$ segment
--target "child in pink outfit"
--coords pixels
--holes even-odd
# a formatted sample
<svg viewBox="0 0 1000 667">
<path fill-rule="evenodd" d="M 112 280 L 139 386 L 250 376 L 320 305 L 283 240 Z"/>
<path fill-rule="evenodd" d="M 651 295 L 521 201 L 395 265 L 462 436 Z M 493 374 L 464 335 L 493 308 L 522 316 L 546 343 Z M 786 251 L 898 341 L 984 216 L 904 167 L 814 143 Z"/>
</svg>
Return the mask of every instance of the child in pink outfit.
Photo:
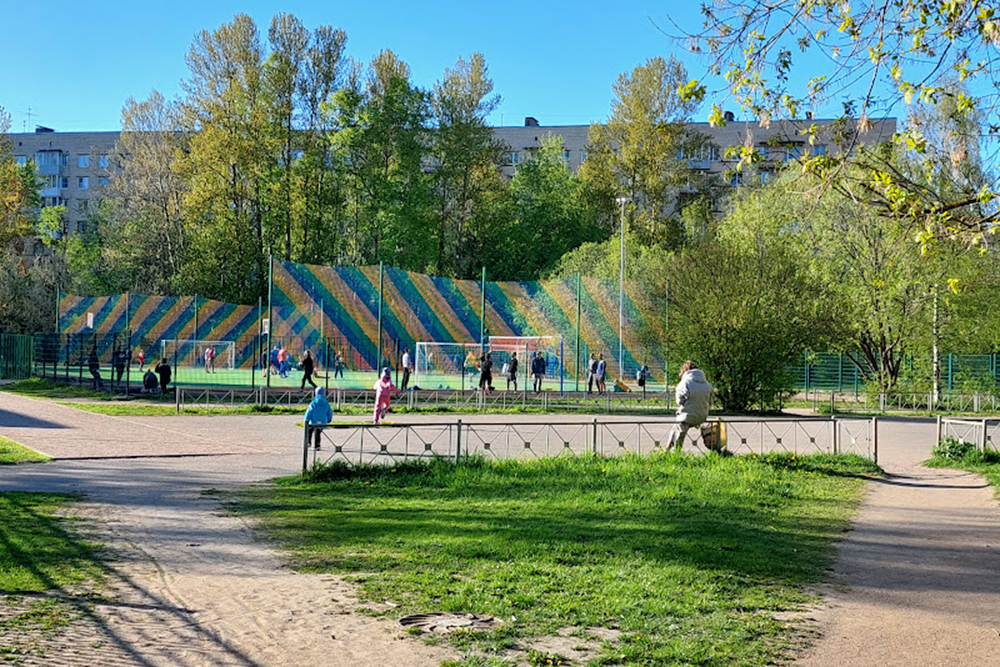
<svg viewBox="0 0 1000 667">
<path fill-rule="evenodd" d="M 385 415 L 390 406 L 391 397 L 393 392 L 399 392 L 392 382 L 389 368 L 383 368 L 381 376 L 374 386 L 375 393 L 374 422 L 377 425 Z"/>
</svg>

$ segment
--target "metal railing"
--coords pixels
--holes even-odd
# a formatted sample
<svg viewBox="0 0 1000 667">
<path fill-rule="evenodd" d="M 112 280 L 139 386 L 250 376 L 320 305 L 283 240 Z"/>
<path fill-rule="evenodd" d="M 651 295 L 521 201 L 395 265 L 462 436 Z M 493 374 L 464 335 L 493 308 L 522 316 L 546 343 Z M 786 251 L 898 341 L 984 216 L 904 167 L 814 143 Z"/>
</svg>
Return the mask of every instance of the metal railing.
<svg viewBox="0 0 1000 667">
<path fill-rule="evenodd" d="M 671 420 L 603 421 L 595 418 L 588 421 L 477 423 L 450 422 L 407 424 L 306 426 L 303 430 L 303 472 L 312 464 L 341 460 L 351 464 L 396 463 L 411 459 L 441 457 L 457 461 L 469 456 L 503 459 L 514 459 L 585 455 L 612 456 L 631 454 L 643 456 L 668 450 L 675 423 Z M 727 435 L 727 449 L 734 454 L 767 454 L 776 452 L 798 454 L 831 453 L 857 454 L 878 462 L 877 419 L 831 419 L 726 420 L 721 423 Z M 702 455 L 709 451 L 698 429 L 690 429 L 683 448 Z M 320 430 L 321 448 L 316 448 L 310 440 Z"/>
<path fill-rule="evenodd" d="M 1000 420 L 989 420 L 985 419 L 977 420 L 937 417 L 937 432 L 936 445 L 946 439 L 952 438 L 960 442 L 966 442 L 975 445 L 978 451 L 985 452 L 987 448 L 995 449 L 994 440 L 1000 427 Z"/>
</svg>

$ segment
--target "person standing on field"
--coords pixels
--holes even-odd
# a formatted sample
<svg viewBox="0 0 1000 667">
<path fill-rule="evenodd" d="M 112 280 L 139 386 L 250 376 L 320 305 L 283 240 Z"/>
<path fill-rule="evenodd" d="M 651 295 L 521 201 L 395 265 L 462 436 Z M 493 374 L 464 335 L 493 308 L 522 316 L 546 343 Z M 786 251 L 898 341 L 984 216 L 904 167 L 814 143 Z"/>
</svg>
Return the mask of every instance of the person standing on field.
<svg viewBox="0 0 1000 667">
<path fill-rule="evenodd" d="M 213 347 L 210 345 L 206 346 L 204 354 L 204 361 L 205 369 L 207 373 L 214 373 L 214 358 L 215 352 Z"/>
<path fill-rule="evenodd" d="M 400 391 L 407 391 L 409 381 L 413 366 L 409 348 L 406 347 L 402 356 L 402 378 L 400 387 Z"/>
<path fill-rule="evenodd" d="M 517 385 L 518 379 L 518 375 L 517 377 L 519 363 L 515 352 L 513 352 L 507 366 L 507 390 L 510 390 L 511 383 L 513 383 L 515 393 L 518 389 Z"/>
<path fill-rule="evenodd" d="M 531 373 L 534 379 L 533 386 L 534 391 L 536 394 L 541 392 L 543 378 L 546 372 L 546 362 L 541 351 L 538 351 L 531 363 Z"/>
<path fill-rule="evenodd" d="M 676 423 L 671 432 L 667 449 L 676 448 L 679 452 L 682 448 L 684 439 L 689 429 L 698 427 L 707 420 L 712 400 L 713 386 L 708 383 L 702 370 L 692 361 L 685 361 L 679 372 L 680 380 L 675 389 L 675 398 L 678 406 L 677 411 Z"/>
<path fill-rule="evenodd" d="M 163 358 L 155 368 L 155 371 L 160 380 L 161 394 L 165 394 L 168 386 L 171 380 L 172 369 L 166 358 Z"/>
<path fill-rule="evenodd" d="M 303 372 L 303 378 L 301 384 L 300 390 L 304 390 L 304 387 L 307 381 L 314 389 L 317 386 L 312 378 L 315 368 L 314 360 L 310 350 L 306 350 L 300 365 Z"/>
<path fill-rule="evenodd" d="M 595 372 L 595 379 L 598 391 L 598 395 L 603 395 L 606 390 L 606 361 L 604 361 L 603 353 L 598 355 L 598 357 Z"/>
<path fill-rule="evenodd" d="M 587 393 L 588 395 L 592 393 L 593 388 L 596 378 L 597 366 L 598 362 L 594 353 L 591 353 L 587 368 Z"/>
</svg>

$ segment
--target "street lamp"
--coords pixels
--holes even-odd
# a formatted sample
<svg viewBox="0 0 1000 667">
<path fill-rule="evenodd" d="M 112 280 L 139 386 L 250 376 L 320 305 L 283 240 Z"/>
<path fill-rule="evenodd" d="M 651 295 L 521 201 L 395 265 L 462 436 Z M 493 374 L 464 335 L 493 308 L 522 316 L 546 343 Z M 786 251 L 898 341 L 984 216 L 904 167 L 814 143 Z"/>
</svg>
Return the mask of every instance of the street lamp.
<svg viewBox="0 0 1000 667">
<path fill-rule="evenodd" d="M 624 378 L 623 349 L 624 313 L 624 285 L 625 263 L 625 206 L 629 199 L 630 198 L 624 196 L 616 198 L 616 202 L 621 205 L 620 240 L 620 283 L 619 306 L 619 379 Z"/>
</svg>

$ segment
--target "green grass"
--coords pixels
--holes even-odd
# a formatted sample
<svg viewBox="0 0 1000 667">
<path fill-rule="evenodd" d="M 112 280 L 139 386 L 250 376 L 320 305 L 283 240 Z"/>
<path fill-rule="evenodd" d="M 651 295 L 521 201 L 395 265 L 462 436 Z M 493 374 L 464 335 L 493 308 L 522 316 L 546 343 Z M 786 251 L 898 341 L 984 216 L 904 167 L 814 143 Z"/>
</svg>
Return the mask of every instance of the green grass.
<svg viewBox="0 0 1000 667">
<path fill-rule="evenodd" d="M 932 451 L 932 458 L 923 463 L 929 467 L 949 467 L 978 473 L 984 476 L 987 480 L 997 491 L 997 495 L 1000 496 L 1000 452 L 993 449 L 988 449 L 984 452 L 978 450 L 975 444 L 948 438 L 938 444 Z"/>
<path fill-rule="evenodd" d="M 466 656 L 455 665 L 514 665 L 503 652 L 530 647 L 531 640 L 569 626 L 610 628 L 621 632 L 616 642 L 605 642 L 595 665 L 693 664 L 708 665 L 765 665 L 783 658 L 796 644 L 773 613 L 794 608 L 812 599 L 805 586 L 821 580 L 832 558 L 833 542 L 845 529 L 862 493 L 862 477 L 880 472 L 875 465 L 856 457 L 809 456 L 726 457 L 667 454 L 645 458 L 560 458 L 521 462 L 472 460 L 457 466 L 441 461 L 400 465 L 395 468 L 333 465 L 312 470 L 305 479 L 286 477 L 271 487 L 245 489 L 229 499 L 235 512 L 255 516 L 264 532 L 284 545 L 297 568 L 313 572 L 351 573 L 366 600 L 394 602 L 393 616 L 419 612 L 458 611 L 491 614 L 506 621 L 497 631 L 458 634 L 449 638 Z"/>
<path fill-rule="evenodd" d="M 103 579 L 96 546 L 81 539 L 72 528 L 71 520 L 57 516 L 57 510 L 71 498 L 61 495 L 37 493 L 1 492 L 0 497 L 0 602 L 9 608 L 0 613 L 0 660 L 15 663 L 29 655 L 38 656 L 44 645 L 44 638 L 69 624 L 88 608 L 94 590 Z"/>
<path fill-rule="evenodd" d="M 47 379 L 33 378 L 16 382 L 0 387 L 0 390 L 16 394 L 33 397 L 61 399 L 68 398 L 86 398 L 108 400 L 112 398 L 110 394 L 89 389 L 78 385 L 59 382 Z"/>
<path fill-rule="evenodd" d="M 0 436 L 0 465 L 24 463 L 46 461 L 50 459 L 10 439 Z"/>
</svg>

